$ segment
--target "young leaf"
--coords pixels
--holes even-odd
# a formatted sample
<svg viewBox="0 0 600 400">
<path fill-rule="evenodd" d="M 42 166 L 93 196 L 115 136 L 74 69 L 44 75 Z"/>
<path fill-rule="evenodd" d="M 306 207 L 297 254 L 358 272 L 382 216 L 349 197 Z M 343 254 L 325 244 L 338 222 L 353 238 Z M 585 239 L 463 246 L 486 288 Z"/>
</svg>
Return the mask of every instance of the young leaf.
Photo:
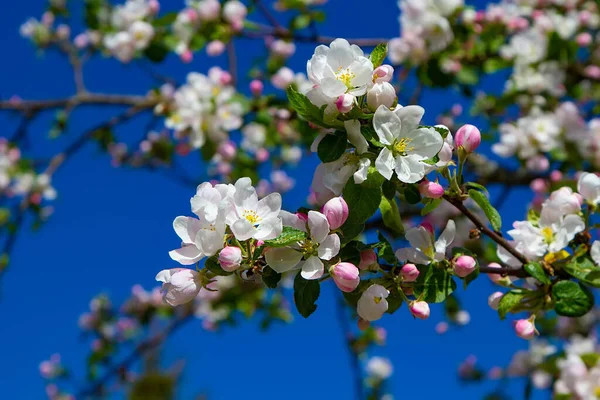
<svg viewBox="0 0 600 400">
<path fill-rule="evenodd" d="M 304 95 L 298 92 L 291 85 L 286 91 L 287 96 L 291 106 L 299 115 L 308 121 L 320 126 L 326 126 L 323 120 L 323 115 L 321 111 L 318 107 L 311 103 L 309 99 Z"/>
<path fill-rule="evenodd" d="M 306 239 L 306 233 L 297 229 L 288 226 L 284 226 L 281 234 L 277 238 L 270 240 L 265 240 L 265 246 L 270 247 L 284 247 L 302 240 Z"/>
<path fill-rule="evenodd" d="M 404 194 L 406 201 L 410 204 L 418 204 L 421 200 L 421 196 L 417 185 L 412 184 L 405 187 Z"/>
<path fill-rule="evenodd" d="M 596 267 L 593 261 L 589 257 L 584 255 L 572 259 L 562 267 L 568 274 L 589 285 L 595 287 L 600 288 L 600 268 Z"/>
<path fill-rule="evenodd" d="M 413 287 L 416 296 L 429 303 L 439 303 L 444 301 L 456 288 L 456 284 L 451 275 L 444 270 L 431 265 L 427 266 L 419 266 L 420 273 L 418 278 Z"/>
<path fill-rule="evenodd" d="M 342 244 L 349 242 L 355 238 L 363 232 L 365 227 L 365 222 L 356 222 L 348 219 L 341 228 L 343 235 L 341 239 Z"/>
<path fill-rule="evenodd" d="M 551 282 L 549 278 L 546 274 L 543 268 L 539 263 L 535 262 L 531 262 L 527 264 L 526 264 L 524 268 L 531 276 L 535 278 L 539 281 L 544 284 L 549 285 Z"/>
<path fill-rule="evenodd" d="M 572 281 L 561 281 L 552 286 L 552 297 L 555 303 L 555 310 L 558 315 L 570 317 L 581 317 L 591 310 L 594 304 L 594 297 L 591 291 L 580 283 Z"/>
<path fill-rule="evenodd" d="M 495 231 L 500 231 L 502 225 L 502 221 L 500 216 L 498 212 L 491 204 L 486 196 L 480 192 L 471 188 L 468 192 L 469 196 L 475 201 L 484 212 L 486 216 L 490 222 L 492 226 Z"/>
<path fill-rule="evenodd" d="M 335 133 L 326 135 L 323 139 L 319 142 L 317 152 L 320 160 L 324 163 L 332 162 L 338 160 L 344 153 L 346 149 L 347 143 L 347 134 L 342 131 L 335 131 Z"/>
<path fill-rule="evenodd" d="M 377 177 L 381 177 L 377 171 L 370 171 L 366 181 L 360 185 L 356 184 L 353 179 L 350 179 L 345 186 L 343 192 L 344 198 L 348 205 L 349 213 L 348 220 L 356 224 L 362 223 L 368 220 L 377 210 L 381 201 L 382 193 L 381 186 L 384 180 Z"/>
<path fill-rule="evenodd" d="M 391 230 L 394 235 L 399 236 L 404 235 L 404 229 L 396 201 L 393 199 L 389 199 L 382 195 L 379 207 L 380 211 L 381 209 L 382 218 L 384 225 Z"/>
<path fill-rule="evenodd" d="M 398 260 L 391 245 L 382 233 L 378 232 L 378 239 L 380 243 L 378 245 L 378 257 L 384 259 L 388 263 L 394 265 L 398 264 Z"/>
<path fill-rule="evenodd" d="M 501 299 L 498 306 L 498 313 L 501 319 L 505 319 L 507 312 L 514 312 L 518 311 L 518 307 L 521 301 L 524 297 L 524 294 L 511 291 L 505 294 Z"/>
<path fill-rule="evenodd" d="M 388 49 L 387 43 L 382 43 L 378 45 L 377 45 L 374 49 L 370 56 L 370 59 L 372 63 L 374 68 L 378 67 L 382 64 L 385 59 L 387 55 Z"/>
<path fill-rule="evenodd" d="M 440 198 L 436 199 L 430 199 L 424 208 L 423 208 L 420 213 L 422 217 L 428 214 L 437 208 L 442 201 L 442 200 L 443 199 Z"/>
<path fill-rule="evenodd" d="M 294 298 L 297 310 L 302 316 L 306 318 L 312 314 L 317 309 L 317 305 L 315 303 L 319 297 L 320 293 L 320 285 L 318 280 L 307 280 L 303 278 L 299 272 L 294 279 Z"/>
<path fill-rule="evenodd" d="M 392 314 L 398 309 L 399 309 L 403 302 L 403 298 L 401 296 L 398 292 L 397 288 L 392 288 L 388 297 L 387 296 L 388 308 L 386 312 L 386 313 L 391 314 Z"/>
</svg>

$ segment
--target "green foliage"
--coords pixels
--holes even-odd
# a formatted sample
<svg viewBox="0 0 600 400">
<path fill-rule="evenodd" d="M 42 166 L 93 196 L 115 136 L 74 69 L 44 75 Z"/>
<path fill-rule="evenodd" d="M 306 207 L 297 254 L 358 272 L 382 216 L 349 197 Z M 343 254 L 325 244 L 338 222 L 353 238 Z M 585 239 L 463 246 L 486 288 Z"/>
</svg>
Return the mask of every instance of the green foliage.
<svg viewBox="0 0 600 400">
<path fill-rule="evenodd" d="M 590 290 L 580 283 L 572 281 L 561 281 L 552 286 L 552 297 L 555 303 L 555 310 L 557 314 L 569 317 L 581 317 L 591 310 L 594 304 L 594 297 Z"/>
<path fill-rule="evenodd" d="M 374 49 L 370 56 L 370 59 L 372 63 L 374 68 L 381 66 L 386 57 L 388 51 L 388 47 L 387 43 L 382 43 L 378 45 L 374 48 Z"/>
<path fill-rule="evenodd" d="M 398 263 L 398 260 L 391 245 L 382 233 L 378 233 L 378 238 L 379 242 L 377 247 L 378 251 L 378 257 L 381 258 L 390 264 L 395 265 Z"/>
<path fill-rule="evenodd" d="M 580 281 L 594 287 L 600 288 L 600 270 L 586 254 L 581 256 L 572 258 L 569 262 L 562 266 L 563 270 Z"/>
<path fill-rule="evenodd" d="M 281 234 L 277 238 L 270 240 L 265 240 L 265 246 L 270 247 L 285 247 L 292 244 L 302 240 L 306 239 L 306 232 L 287 226 L 284 226 Z"/>
<path fill-rule="evenodd" d="M 486 216 L 490 222 L 492 226 L 495 231 L 500 231 L 502 226 L 502 222 L 501 217 L 497 210 L 493 207 L 486 196 L 480 192 L 471 188 L 468 192 L 470 198 L 474 200 L 484 212 Z"/>
<path fill-rule="evenodd" d="M 168 375 L 157 372 L 148 372 L 143 375 L 133 383 L 129 396 L 129 400 L 169 400 L 173 398 L 174 394 L 175 381 L 174 378 Z"/>
<path fill-rule="evenodd" d="M 414 292 L 416 296 L 429 303 L 439 303 L 444 301 L 456 288 L 456 282 L 453 280 L 452 275 L 445 270 L 432 265 L 426 266 L 419 266 L 420 275 L 414 285 Z"/>
<path fill-rule="evenodd" d="M 512 291 L 503 295 L 499 303 L 498 309 L 498 313 L 501 319 L 504 319 L 509 312 L 514 313 L 522 311 L 522 307 L 521 303 L 525 298 L 525 293 L 516 291 Z"/>
<path fill-rule="evenodd" d="M 294 298 L 297 310 L 302 316 L 306 318 L 312 314 L 317 309 L 317 305 L 315 303 L 319 297 L 320 293 L 320 284 L 318 280 L 307 280 L 303 278 L 299 272 L 296 276 L 294 282 Z"/>
<path fill-rule="evenodd" d="M 539 263 L 535 262 L 530 262 L 524 266 L 524 268 L 529 274 L 530 275 L 535 278 L 542 283 L 547 285 L 551 283 L 549 278 L 546 274 L 543 268 Z"/>
<path fill-rule="evenodd" d="M 387 297 L 388 307 L 386 313 L 391 314 L 395 313 L 401 306 L 403 302 L 403 298 L 399 293 L 397 288 L 392 288 L 391 287 L 389 296 Z"/>
<path fill-rule="evenodd" d="M 389 199 L 382 195 L 379 207 L 381 212 L 384 225 L 396 236 L 400 236 L 404 234 L 404 229 L 399 210 L 395 199 Z"/>
<path fill-rule="evenodd" d="M 209 271 L 216 275 L 221 276 L 226 276 L 231 275 L 234 273 L 232 272 L 228 272 L 222 269 L 218 261 L 218 257 L 216 255 L 211 257 L 210 257 L 205 260 L 204 267 Z"/>
<path fill-rule="evenodd" d="M 355 183 L 352 178 L 348 181 L 343 190 L 343 196 L 348 205 L 349 215 L 347 222 L 354 224 L 360 224 L 366 221 L 378 210 L 382 196 L 382 190 L 383 178 L 374 168 L 370 168 L 368 175 L 367 180 L 360 185 Z M 345 229 L 346 223 L 342 228 L 344 236 L 348 237 Z"/>
<path fill-rule="evenodd" d="M 291 106 L 300 116 L 310 122 L 323 127 L 335 127 L 325 122 L 322 110 L 310 102 L 306 96 L 300 93 L 291 85 L 286 91 L 287 96 Z"/>
<path fill-rule="evenodd" d="M 270 267 L 269 266 L 265 266 L 262 271 L 262 279 L 266 286 L 273 289 L 276 288 L 280 280 L 281 280 L 282 274 L 275 271 Z"/>
<path fill-rule="evenodd" d="M 420 213 L 422 217 L 428 214 L 434 210 L 439 206 L 443 199 L 439 198 L 437 199 L 428 199 L 424 208 L 423 208 Z"/>
<path fill-rule="evenodd" d="M 336 131 L 332 134 L 328 134 L 319 142 L 317 152 L 319 158 L 323 163 L 327 163 L 335 161 L 339 159 L 344 153 L 346 149 L 347 143 L 347 136 L 346 132 L 342 131 Z"/>
<path fill-rule="evenodd" d="M 415 184 L 410 184 L 405 187 L 404 191 L 404 195 L 406 200 L 409 204 L 418 204 L 421 200 L 421 195 L 419 191 L 418 186 Z"/>
</svg>

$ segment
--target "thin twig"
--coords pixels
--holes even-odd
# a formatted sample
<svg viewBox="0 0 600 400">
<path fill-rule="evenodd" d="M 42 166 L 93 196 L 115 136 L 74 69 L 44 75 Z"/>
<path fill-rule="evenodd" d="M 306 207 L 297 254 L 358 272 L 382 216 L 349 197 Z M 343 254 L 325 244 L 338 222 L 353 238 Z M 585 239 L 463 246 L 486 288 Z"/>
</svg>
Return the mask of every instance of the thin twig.
<svg viewBox="0 0 600 400">
<path fill-rule="evenodd" d="M 278 29 L 284 29 L 278 21 L 271 13 L 265 5 L 259 0 L 253 0 L 254 5 L 255 5 L 272 26 L 273 28 Z"/>
<path fill-rule="evenodd" d="M 472 222 L 477 228 L 491 239 L 503 247 L 523 264 L 527 264 L 529 261 L 524 255 L 517 250 L 505 239 L 497 233 L 488 228 L 481 220 L 465 207 L 461 200 L 456 199 L 445 194 L 443 198 L 453 205 Z"/>
<path fill-rule="evenodd" d="M 5 101 L 0 101 L 0 110 L 12 110 L 27 113 L 34 113 L 41 110 L 57 108 L 72 107 L 80 105 L 119 105 L 136 106 L 141 107 L 155 105 L 159 99 L 154 97 L 148 96 L 125 95 L 96 93 L 80 93 L 67 98 L 44 100 L 18 101 L 11 100 Z"/>
</svg>

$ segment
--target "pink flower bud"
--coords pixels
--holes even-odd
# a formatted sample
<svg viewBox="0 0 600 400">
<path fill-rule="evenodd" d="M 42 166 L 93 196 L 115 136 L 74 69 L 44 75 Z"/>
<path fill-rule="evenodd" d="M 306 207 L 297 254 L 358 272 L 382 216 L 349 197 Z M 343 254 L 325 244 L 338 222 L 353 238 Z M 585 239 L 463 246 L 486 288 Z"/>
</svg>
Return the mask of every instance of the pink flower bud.
<svg viewBox="0 0 600 400">
<path fill-rule="evenodd" d="M 223 85 L 230 85 L 233 80 L 233 78 L 231 74 L 227 71 L 221 71 L 220 77 L 219 78 L 219 82 Z"/>
<path fill-rule="evenodd" d="M 410 264 L 405 264 L 400 271 L 400 274 L 404 282 L 408 283 L 416 281 L 420 273 L 416 266 L 413 264 L 408 263 Z"/>
<path fill-rule="evenodd" d="M 376 254 L 374 250 L 372 249 L 366 249 L 368 250 L 363 250 L 360 254 L 360 263 L 358 267 L 359 269 L 363 270 L 367 270 L 371 269 L 372 266 L 377 266 L 378 264 L 378 259 Z"/>
<path fill-rule="evenodd" d="M 501 284 L 503 283 L 500 281 L 504 281 L 508 279 L 508 280 L 510 284 L 510 278 L 508 277 L 504 277 L 500 274 L 497 274 L 489 273 L 488 276 L 493 283 L 497 284 Z M 497 263 L 492 263 L 488 264 L 489 269 L 490 268 L 499 268 L 497 269 L 503 268 Z"/>
<path fill-rule="evenodd" d="M 187 49 L 180 54 L 180 58 L 183 63 L 190 63 L 193 59 L 193 54 L 191 50 Z"/>
<path fill-rule="evenodd" d="M 456 146 L 461 147 L 466 151 L 470 153 L 476 150 L 479 146 L 481 142 L 481 134 L 478 128 L 469 124 L 467 124 L 459 128 L 454 137 L 455 142 Z"/>
<path fill-rule="evenodd" d="M 264 84 L 259 80 L 255 79 L 250 82 L 250 90 L 253 95 L 257 97 L 261 95 L 264 89 Z"/>
<path fill-rule="evenodd" d="M 409 304 L 410 311 L 414 317 L 420 319 L 424 320 L 430 317 L 430 309 L 428 303 L 424 301 L 414 301 Z"/>
<path fill-rule="evenodd" d="M 596 79 L 600 79 L 600 67 L 596 65 L 590 65 L 584 68 L 584 75 L 588 77 L 589 78 Z"/>
<path fill-rule="evenodd" d="M 295 76 L 294 71 L 287 67 L 281 67 L 271 78 L 271 82 L 276 88 L 284 90 L 288 87 L 294 82 Z"/>
<path fill-rule="evenodd" d="M 223 269 L 228 272 L 232 272 L 239 268 L 243 259 L 241 249 L 235 246 L 226 246 L 220 251 L 218 259 L 219 263 Z"/>
<path fill-rule="evenodd" d="M 339 112 L 343 113 L 347 113 L 351 111 L 354 105 L 354 101 L 355 99 L 353 95 L 349 94 L 343 94 L 336 100 L 335 104 Z"/>
<path fill-rule="evenodd" d="M 355 290 L 358 286 L 360 282 L 359 273 L 358 268 L 354 265 L 350 263 L 346 262 L 341 262 L 331 267 L 329 271 L 334 281 L 338 288 L 344 292 L 351 292 Z"/>
<path fill-rule="evenodd" d="M 436 333 L 441 335 L 447 332 L 449 328 L 449 326 L 447 322 L 442 321 L 437 324 L 436 323 L 435 329 Z"/>
<path fill-rule="evenodd" d="M 218 40 L 215 40 L 208 43 L 206 49 L 208 55 L 211 56 L 217 56 L 223 53 L 225 49 L 225 45 L 222 41 Z"/>
<path fill-rule="evenodd" d="M 488 298 L 488 304 L 493 310 L 497 310 L 498 308 L 499 303 L 502 298 L 504 294 L 503 293 L 498 291 L 491 294 Z"/>
<path fill-rule="evenodd" d="M 226 141 L 221 143 L 217 149 L 217 153 L 227 160 L 230 160 L 234 158 L 236 153 L 236 143 L 230 140 Z"/>
<path fill-rule="evenodd" d="M 422 196 L 435 199 L 442 197 L 444 194 L 444 190 L 443 186 L 436 182 L 424 181 L 419 184 L 419 190 Z"/>
<path fill-rule="evenodd" d="M 452 106 L 451 111 L 452 115 L 457 116 L 461 115 L 463 111 L 463 109 L 462 105 L 457 103 Z"/>
<path fill-rule="evenodd" d="M 549 169 L 550 165 L 549 159 L 542 155 L 538 155 L 532 157 L 528 159 L 526 163 L 526 167 L 529 171 L 536 172 L 543 172 Z"/>
<path fill-rule="evenodd" d="M 536 331 L 534 323 L 529 319 L 519 319 L 514 324 L 514 328 L 517 336 L 523 339 L 528 340 L 532 339 L 535 335 Z"/>
<path fill-rule="evenodd" d="M 347 203 L 345 201 L 342 197 L 335 197 L 328 201 L 321 209 L 321 213 L 325 215 L 329 224 L 331 231 L 339 228 L 344 224 L 348 217 L 349 212 Z"/>
<path fill-rule="evenodd" d="M 158 13 L 160 9 L 160 4 L 158 0 L 150 0 L 148 3 L 149 9 L 151 13 L 151 14 L 155 15 L 158 14 Z"/>
<path fill-rule="evenodd" d="M 211 21 L 216 19 L 220 16 L 221 6 L 220 2 L 217 0 L 201 0 L 198 5 L 198 12 L 199 16 L 202 21 Z"/>
<path fill-rule="evenodd" d="M 535 178 L 530 184 L 530 186 L 531 190 L 538 194 L 546 192 L 548 189 L 548 187 L 545 180 L 541 178 Z"/>
<path fill-rule="evenodd" d="M 375 69 L 373 75 L 374 83 L 390 82 L 392 80 L 394 72 L 394 68 L 390 65 L 385 64 L 380 66 Z"/>
<path fill-rule="evenodd" d="M 267 149 L 263 148 L 261 148 L 256 151 L 256 159 L 259 163 L 263 163 L 267 161 L 269 159 L 270 155 Z"/>
<path fill-rule="evenodd" d="M 432 235 L 434 234 L 434 229 L 432 224 L 428 222 L 425 221 L 420 224 L 421 228 L 422 227 L 428 232 Z"/>
<path fill-rule="evenodd" d="M 453 269 L 455 274 L 459 277 L 463 278 L 469 275 L 475 270 L 476 266 L 476 262 L 474 258 L 470 256 L 466 255 L 462 255 L 455 259 L 453 265 Z"/>
<path fill-rule="evenodd" d="M 577 35 L 576 40 L 577 44 L 581 47 L 586 47 L 590 45 L 592 41 L 592 37 L 590 33 L 588 32 L 584 32 Z"/>
<path fill-rule="evenodd" d="M 193 22 L 197 21 L 198 17 L 198 14 L 196 10 L 191 8 L 185 10 L 187 16 L 191 22 Z"/>
</svg>

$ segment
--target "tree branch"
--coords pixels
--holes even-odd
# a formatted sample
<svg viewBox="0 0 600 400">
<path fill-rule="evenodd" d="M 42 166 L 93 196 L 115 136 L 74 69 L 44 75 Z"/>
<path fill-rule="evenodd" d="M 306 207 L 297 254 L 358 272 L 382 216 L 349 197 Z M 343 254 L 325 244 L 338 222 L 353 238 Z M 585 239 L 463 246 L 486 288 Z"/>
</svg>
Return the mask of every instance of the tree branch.
<svg viewBox="0 0 600 400">
<path fill-rule="evenodd" d="M 80 93 L 67 98 L 44 100 L 20 101 L 8 100 L 10 101 L 0 101 L 0 110 L 13 110 L 28 114 L 34 113 L 41 110 L 67 107 L 71 108 L 80 105 L 124 105 L 142 107 L 147 107 L 156 105 L 160 99 L 152 96 L 120 95 L 95 93 Z"/>
</svg>

